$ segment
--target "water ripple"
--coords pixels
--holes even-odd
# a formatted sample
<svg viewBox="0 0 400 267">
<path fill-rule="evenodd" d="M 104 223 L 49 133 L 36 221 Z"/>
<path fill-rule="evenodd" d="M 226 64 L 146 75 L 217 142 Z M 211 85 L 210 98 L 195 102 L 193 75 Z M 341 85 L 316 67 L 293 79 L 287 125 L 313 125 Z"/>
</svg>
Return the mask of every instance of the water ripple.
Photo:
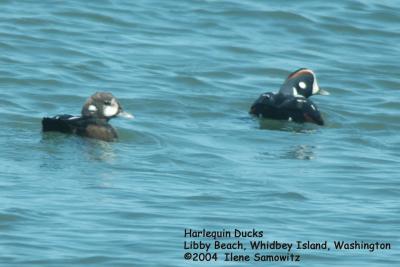
<svg viewBox="0 0 400 267">
<path fill-rule="evenodd" d="M 2 143 L 0 167 L 0 221 L 2 254 L 0 260 L 1 266 L 132 266 L 183 266 L 181 246 L 183 228 L 259 228 L 279 239 L 298 238 L 308 240 L 356 238 L 373 240 L 383 238 L 395 245 L 399 219 L 398 200 L 399 129 L 399 12 L 398 3 L 392 0 L 378 2 L 353 0 L 339 2 L 307 1 L 277 1 L 273 2 L 228 0 L 161 1 L 153 0 L 128 1 L 124 0 L 50 2 L 0 1 L 2 12 L 0 23 L 0 119 L 4 130 L 0 134 Z M 332 92 L 329 97 L 312 96 L 327 123 L 323 126 L 254 119 L 248 115 L 249 106 L 261 93 L 277 91 L 289 73 L 301 67 L 315 69 L 320 86 Z M 79 114 L 84 100 L 96 91 L 110 91 L 119 98 L 124 108 L 137 116 L 133 121 L 111 120 L 120 137 L 117 142 L 109 143 L 56 133 L 41 133 L 41 117 L 59 114 Z M 307 266 L 331 265 L 339 260 L 344 266 L 364 265 L 366 258 L 313 254 L 306 257 Z M 380 254 L 368 254 L 369 261 L 399 265 L 394 250 Z"/>
</svg>

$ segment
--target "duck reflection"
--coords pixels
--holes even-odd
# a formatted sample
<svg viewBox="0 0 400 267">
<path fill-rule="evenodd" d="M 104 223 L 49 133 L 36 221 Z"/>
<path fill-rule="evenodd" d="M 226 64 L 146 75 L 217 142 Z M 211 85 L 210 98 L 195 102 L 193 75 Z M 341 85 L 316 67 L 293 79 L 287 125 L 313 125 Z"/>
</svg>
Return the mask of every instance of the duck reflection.
<svg viewBox="0 0 400 267">
<path fill-rule="evenodd" d="M 112 143 L 105 142 L 100 140 L 88 140 L 90 139 L 86 140 L 88 144 L 85 146 L 87 155 L 90 159 L 99 161 L 112 162 L 116 157 Z"/>
<path fill-rule="evenodd" d="M 282 121 L 273 120 L 267 119 L 261 119 L 263 120 L 259 120 L 259 128 L 262 130 L 284 131 L 288 132 L 305 133 L 315 132 L 317 127 L 313 124 L 300 124 L 292 122 Z"/>
<path fill-rule="evenodd" d="M 47 133 L 42 136 L 40 142 L 44 144 L 43 149 L 46 155 L 44 164 L 42 165 L 47 166 L 47 159 L 51 159 L 51 165 L 54 166 L 58 161 L 62 166 L 68 161 L 70 166 L 70 161 L 83 161 L 90 160 L 106 162 L 113 162 L 116 158 L 115 147 L 116 143 L 111 143 L 95 139 L 83 138 L 79 138 L 75 136 L 71 136 L 58 133 Z"/>
<path fill-rule="evenodd" d="M 289 159 L 307 160 L 311 160 L 315 159 L 315 155 L 314 151 L 315 147 L 314 146 L 306 145 L 298 145 L 291 148 L 291 149 L 284 154 L 282 158 Z"/>
</svg>

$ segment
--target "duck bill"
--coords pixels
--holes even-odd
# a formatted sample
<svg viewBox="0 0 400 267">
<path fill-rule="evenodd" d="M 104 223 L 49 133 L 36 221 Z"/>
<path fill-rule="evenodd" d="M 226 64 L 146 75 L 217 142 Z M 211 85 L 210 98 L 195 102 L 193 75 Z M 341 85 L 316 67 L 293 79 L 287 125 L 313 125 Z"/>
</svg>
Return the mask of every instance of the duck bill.
<svg viewBox="0 0 400 267">
<path fill-rule="evenodd" d="M 135 118 L 133 114 L 123 111 L 122 111 L 116 116 L 128 119 L 133 119 Z"/>
<path fill-rule="evenodd" d="M 320 88 L 318 92 L 317 93 L 317 94 L 326 96 L 331 94 L 329 92 L 325 90 Z"/>
</svg>

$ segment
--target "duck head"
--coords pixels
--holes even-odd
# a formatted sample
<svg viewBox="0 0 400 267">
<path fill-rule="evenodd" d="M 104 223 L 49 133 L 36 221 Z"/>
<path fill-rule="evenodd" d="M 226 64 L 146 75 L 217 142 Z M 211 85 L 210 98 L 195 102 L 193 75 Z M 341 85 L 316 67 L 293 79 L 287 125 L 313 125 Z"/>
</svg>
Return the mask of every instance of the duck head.
<svg viewBox="0 0 400 267">
<path fill-rule="evenodd" d="M 313 95 L 319 94 L 322 95 L 329 95 L 329 92 L 324 90 L 319 87 L 315 73 L 311 70 L 306 68 L 301 68 L 290 74 L 287 78 L 284 83 L 281 87 L 279 92 L 285 94 L 307 98 Z"/>
<path fill-rule="evenodd" d="M 88 98 L 83 107 L 81 113 L 83 117 L 91 117 L 95 118 L 108 120 L 115 117 L 124 117 L 129 119 L 133 119 L 135 117 L 129 113 L 124 111 L 121 105 L 117 99 L 110 93 L 106 92 L 97 92 Z"/>
</svg>

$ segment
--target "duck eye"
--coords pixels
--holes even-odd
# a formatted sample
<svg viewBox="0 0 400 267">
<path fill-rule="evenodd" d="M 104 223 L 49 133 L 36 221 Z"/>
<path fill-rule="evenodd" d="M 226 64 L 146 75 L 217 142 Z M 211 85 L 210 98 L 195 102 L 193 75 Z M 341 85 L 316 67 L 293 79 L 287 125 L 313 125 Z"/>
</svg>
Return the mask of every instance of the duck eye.
<svg viewBox="0 0 400 267">
<path fill-rule="evenodd" d="M 104 103 L 106 105 L 111 105 L 111 101 L 109 100 L 105 100 Z"/>
<path fill-rule="evenodd" d="M 307 86 L 305 82 L 299 82 L 299 84 L 298 84 L 301 89 L 305 89 Z"/>
</svg>

